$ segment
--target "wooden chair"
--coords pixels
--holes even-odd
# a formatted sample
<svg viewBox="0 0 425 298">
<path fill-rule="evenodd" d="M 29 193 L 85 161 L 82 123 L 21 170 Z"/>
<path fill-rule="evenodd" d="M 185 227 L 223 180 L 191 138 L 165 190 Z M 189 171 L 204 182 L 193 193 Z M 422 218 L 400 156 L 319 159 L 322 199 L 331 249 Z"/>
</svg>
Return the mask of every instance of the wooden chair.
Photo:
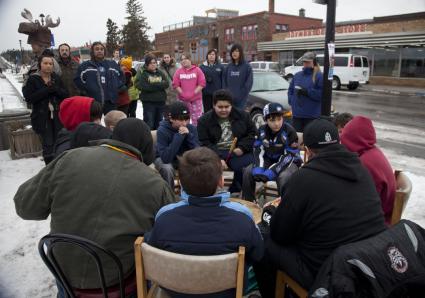
<svg viewBox="0 0 425 298">
<path fill-rule="evenodd" d="M 308 296 L 308 291 L 303 288 L 294 280 L 288 275 L 284 272 L 279 270 L 277 272 L 276 283 L 275 294 L 275 298 L 285 298 L 286 286 L 288 286 L 298 297 L 303 298 L 307 298 Z"/>
<path fill-rule="evenodd" d="M 403 212 L 406 206 L 410 196 L 412 189 L 412 184 L 409 178 L 401 171 L 395 170 L 396 184 L 396 193 L 393 208 L 391 219 L 391 225 L 394 225 L 400 221 Z"/>
<path fill-rule="evenodd" d="M 239 247 L 239 252 L 230 254 L 210 256 L 198 256 L 178 254 L 158 249 L 143 242 L 143 237 L 138 237 L 134 244 L 136 269 L 137 288 L 138 298 L 164 297 L 164 291 L 159 287 L 162 287 L 176 292 L 188 294 L 203 294 L 219 292 L 229 289 L 236 288 L 236 297 L 241 298 L 243 291 L 244 261 L 245 253 L 245 247 Z M 152 287 L 147 292 L 147 280 L 152 281 Z"/>
</svg>

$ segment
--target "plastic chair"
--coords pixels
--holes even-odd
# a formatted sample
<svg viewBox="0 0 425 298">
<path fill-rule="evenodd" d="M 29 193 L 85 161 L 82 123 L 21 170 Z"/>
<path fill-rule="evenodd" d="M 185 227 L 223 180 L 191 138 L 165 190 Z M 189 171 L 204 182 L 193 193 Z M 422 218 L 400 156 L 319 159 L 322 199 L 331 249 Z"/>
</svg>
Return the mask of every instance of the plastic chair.
<svg viewBox="0 0 425 298">
<path fill-rule="evenodd" d="M 39 241 L 38 248 L 40 256 L 57 281 L 62 287 L 67 295 L 72 298 L 76 297 L 85 298 L 98 298 L 102 297 L 107 298 L 112 298 L 119 297 L 124 298 L 126 295 L 136 291 L 136 286 L 133 279 L 129 278 L 127 280 L 127 287 L 125 284 L 122 265 L 118 257 L 111 251 L 90 240 L 78 236 L 63 234 L 50 234 L 45 236 Z M 60 249 L 63 249 L 63 244 L 67 244 L 78 247 L 83 250 L 92 257 L 97 267 L 99 277 L 102 285 L 101 289 L 77 289 L 72 287 L 62 270 L 54 255 L 54 247 L 58 244 L 62 244 Z M 111 259 L 116 268 L 119 280 L 119 286 L 107 287 L 102 263 L 98 253 L 99 251 L 103 253 Z"/>
<path fill-rule="evenodd" d="M 241 298 L 243 291 L 244 263 L 245 247 L 239 247 L 239 252 L 230 254 L 209 256 L 198 256 L 178 254 L 159 249 L 143 242 L 143 237 L 139 237 L 134 243 L 136 268 L 138 298 L 155 297 L 164 297 L 164 291 L 159 287 L 162 287 L 176 292 L 188 294 L 204 294 L 220 292 L 229 289 L 236 288 L 236 297 Z M 150 280 L 153 284 L 149 291 L 147 291 L 147 280 Z"/>
<path fill-rule="evenodd" d="M 411 194 L 412 190 L 412 184 L 409 178 L 401 171 L 395 171 L 396 183 L 396 191 L 391 220 L 391 225 L 394 225 L 400 221 L 403 212 L 406 206 Z"/>
</svg>

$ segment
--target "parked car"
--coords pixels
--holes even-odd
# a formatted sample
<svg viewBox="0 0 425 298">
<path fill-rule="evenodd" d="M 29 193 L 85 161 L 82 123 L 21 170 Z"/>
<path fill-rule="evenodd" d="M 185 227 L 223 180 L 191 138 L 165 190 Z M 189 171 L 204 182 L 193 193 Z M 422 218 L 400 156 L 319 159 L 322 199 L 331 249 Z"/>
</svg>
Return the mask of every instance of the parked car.
<svg viewBox="0 0 425 298">
<path fill-rule="evenodd" d="M 334 67 L 332 86 L 333 90 L 339 90 L 342 86 L 346 86 L 350 90 L 354 90 L 359 87 L 360 84 L 367 84 L 369 81 L 369 74 L 370 74 L 368 58 L 366 57 L 353 54 L 335 54 Z M 301 58 L 296 61 L 295 65 L 285 67 L 284 71 L 284 75 L 287 80 L 290 81 L 296 73 L 302 70 L 303 62 Z M 324 55 L 320 53 L 317 57 L 317 61 L 321 67 L 322 72 L 323 71 L 324 59 Z"/>
<path fill-rule="evenodd" d="M 253 71 L 267 71 L 280 73 L 281 72 L 281 68 L 278 62 L 266 61 L 252 61 L 254 62 L 250 62 L 251 68 L 252 66 Z"/>
<path fill-rule="evenodd" d="M 132 63 L 132 67 L 137 71 L 141 68 L 139 67 L 143 67 L 144 63 L 144 61 L 133 61 Z"/>
<path fill-rule="evenodd" d="M 248 96 L 246 111 L 250 113 L 251 117 L 257 128 L 258 128 L 265 123 L 263 117 L 262 111 L 265 105 L 272 102 L 278 102 L 284 107 L 285 111 L 284 118 L 285 116 L 285 121 L 291 121 L 292 115 L 291 108 L 288 102 L 288 96 L 287 92 L 290 84 L 276 72 L 265 72 L 253 71 L 253 86 Z"/>
</svg>

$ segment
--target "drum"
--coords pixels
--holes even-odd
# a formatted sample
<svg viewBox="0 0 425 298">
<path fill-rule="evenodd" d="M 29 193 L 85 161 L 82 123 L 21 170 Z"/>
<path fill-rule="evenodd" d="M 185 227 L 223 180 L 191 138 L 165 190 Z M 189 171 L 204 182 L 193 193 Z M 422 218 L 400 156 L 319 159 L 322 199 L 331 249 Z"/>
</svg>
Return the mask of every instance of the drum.
<svg viewBox="0 0 425 298">
<path fill-rule="evenodd" d="M 255 223 L 258 224 L 261 222 L 262 210 L 258 205 L 252 202 L 236 198 L 231 198 L 230 201 L 234 202 L 239 203 L 247 207 L 251 212 L 253 216 L 254 220 Z"/>
</svg>

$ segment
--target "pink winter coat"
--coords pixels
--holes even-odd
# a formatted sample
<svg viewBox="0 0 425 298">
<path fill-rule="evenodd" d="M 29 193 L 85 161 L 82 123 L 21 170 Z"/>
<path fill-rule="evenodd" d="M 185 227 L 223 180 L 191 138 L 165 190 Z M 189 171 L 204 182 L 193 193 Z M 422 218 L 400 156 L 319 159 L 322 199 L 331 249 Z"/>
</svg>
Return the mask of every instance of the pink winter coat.
<svg viewBox="0 0 425 298">
<path fill-rule="evenodd" d="M 194 102 L 192 101 L 202 100 L 202 94 L 201 90 L 198 94 L 194 94 L 195 88 L 199 86 L 205 87 L 206 83 L 204 75 L 200 68 L 195 65 L 193 65 L 187 69 L 183 67 L 179 68 L 175 73 L 173 77 L 173 88 L 182 87 L 183 93 L 178 95 L 179 99 L 186 102 Z"/>
<path fill-rule="evenodd" d="M 346 146 L 348 150 L 358 153 L 360 159 L 362 163 L 369 171 L 374 181 L 376 189 L 381 199 L 381 203 L 385 218 L 385 222 L 389 225 L 391 220 L 391 216 L 395 197 L 396 183 L 393 170 L 389 162 L 380 149 L 375 146 L 376 142 L 376 134 L 371 120 L 363 116 L 356 116 L 344 127 L 340 138 L 342 144 Z"/>
</svg>

